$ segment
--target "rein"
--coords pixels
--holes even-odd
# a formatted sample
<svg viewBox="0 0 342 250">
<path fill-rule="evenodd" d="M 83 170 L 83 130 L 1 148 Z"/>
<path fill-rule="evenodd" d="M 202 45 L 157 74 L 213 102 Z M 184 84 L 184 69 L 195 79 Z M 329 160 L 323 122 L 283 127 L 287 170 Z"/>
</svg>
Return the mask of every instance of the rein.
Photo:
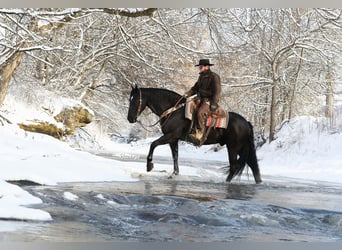
<svg viewBox="0 0 342 250">
<path fill-rule="evenodd" d="M 158 121 L 151 125 L 148 125 L 147 127 L 150 128 L 156 126 L 164 117 L 168 117 L 167 118 L 161 125 L 161 127 L 167 122 L 170 117 L 170 114 L 185 106 L 188 101 L 189 102 L 191 102 L 195 97 L 196 99 L 197 95 L 192 95 L 194 96 L 189 97 L 187 102 L 183 103 L 181 104 L 178 103 L 182 102 L 180 101 L 186 97 L 182 96 L 177 100 L 177 101 L 174 106 L 168 109 L 161 114 L 159 119 L 158 120 Z M 138 114 L 142 113 L 141 112 L 142 104 L 142 95 L 140 87 L 139 89 L 139 99 Z M 138 121 L 136 122 L 141 125 L 142 129 L 143 127 L 146 131 L 151 132 L 153 131 L 147 129 L 146 127 L 142 122 Z"/>
<path fill-rule="evenodd" d="M 168 116 L 177 110 L 183 107 L 184 105 L 185 107 L 185 103 L 183 103 L 179 105 L 179 103 L 184 97 L 185 96 L 181 96 L 178 100 L 174 106 L 168 109 L 162 113 L 158 121 L 152 125 L 151 126 L 151 127 L 156 126 L 164 117 L 168 117 L 167 118 L 161 126 L 163 126 L 163 124 L 167 122 L 170 116 Z"/>
</svg>

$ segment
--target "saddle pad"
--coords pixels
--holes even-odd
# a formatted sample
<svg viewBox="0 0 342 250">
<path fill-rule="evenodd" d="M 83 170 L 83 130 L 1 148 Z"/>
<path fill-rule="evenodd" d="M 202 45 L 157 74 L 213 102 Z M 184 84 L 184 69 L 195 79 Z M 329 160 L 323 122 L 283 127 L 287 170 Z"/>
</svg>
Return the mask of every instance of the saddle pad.
<svg viewBox="0 0 342 250">
<path fill-rule="evenodd" d="M 192 120 L 192 116 L 194 109 L 195 111 L 196 105 L 194 102 L 195 101 L 188 100 L 188 97 L 186 101 L 185 112 L 185 118 L 191 120 Z"/>
<path fill-rule="evenodd" d="M 226 110 L 226 115 L 225 117 L 215 118 L 211 116 L 210 115 L 207 119 L 206 126 L 210 127 L 221 128 L 225 128 L 225 130 L 228 126 L 229 116 L 229 114 Z"/>
</svg>

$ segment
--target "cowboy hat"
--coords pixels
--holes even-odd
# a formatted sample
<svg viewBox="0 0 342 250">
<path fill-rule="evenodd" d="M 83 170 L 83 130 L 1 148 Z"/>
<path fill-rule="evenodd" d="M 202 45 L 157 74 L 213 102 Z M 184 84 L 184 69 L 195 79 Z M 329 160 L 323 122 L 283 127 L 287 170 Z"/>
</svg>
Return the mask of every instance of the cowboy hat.
<svg viewBox="0 0 342 250">
<path fill-rule="evenodd" d="M 210 65 L 208 66 L 212 66 L 215 64 L 210 64 L 210 63 L 209 59 L 200 59 L 199 63 L 196 65 L 194 66 L 205 66 Z"/>
</svg>

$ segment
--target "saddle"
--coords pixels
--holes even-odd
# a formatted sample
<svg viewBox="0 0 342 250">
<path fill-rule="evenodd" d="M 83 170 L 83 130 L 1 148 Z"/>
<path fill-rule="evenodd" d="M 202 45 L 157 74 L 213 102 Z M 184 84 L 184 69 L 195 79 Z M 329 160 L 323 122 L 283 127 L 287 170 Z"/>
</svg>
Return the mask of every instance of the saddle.
<svg viewBox="0 0 342 250">
<path fill-rule="evenodd" d="M 229 116 L 229 112 L 220 107 L 213 112 L 209 112 L 207 119 L 206 124 L 207 127 L 220 128 L 227 128 L 228 126 Z M 199 104 L 198 99 L 196 100 L 190 99 L 189 101 L 187 98 L 185 109 L 185 118 L 186 118 L 192 121 L 195 113 L 197 111 Z"/>
</svg>

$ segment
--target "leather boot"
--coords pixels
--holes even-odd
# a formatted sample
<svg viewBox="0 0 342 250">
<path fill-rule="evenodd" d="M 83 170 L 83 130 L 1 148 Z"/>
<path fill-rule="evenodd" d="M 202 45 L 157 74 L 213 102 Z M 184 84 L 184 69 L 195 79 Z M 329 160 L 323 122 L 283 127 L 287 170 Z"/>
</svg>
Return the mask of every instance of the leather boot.
<svg viewBox="0 0 342 250">
<path fill-rule="evenodd" d="M 202 146 L 205 141 L 206 141 L 207 137 L 207 128 L 206 126 L 202 126 L 204 127 L 198 132 L 198 136 L 197 138 L 199 141 L 199 145 L 197 146 Z"/>
<path fill-rule="evenodd" d="M 195 135 L 196 139 L 200 141 L 202 140 L 200 139 L 202 139 L 204 134 L 204 130 L 201 128 L 199 129 L 197 129 Z"/>
<path fill-rule="evenodd" d="M 190 140 L 190 142 L 192 142 L 195 146 L 199 146 L 201 141 L 200 142 L 200 138 L 202 138 L 200 134 L 201 133 L 199 129 L 197 129 L 194 131 L 195 132 L 188 135 Z"/>
</svg>

